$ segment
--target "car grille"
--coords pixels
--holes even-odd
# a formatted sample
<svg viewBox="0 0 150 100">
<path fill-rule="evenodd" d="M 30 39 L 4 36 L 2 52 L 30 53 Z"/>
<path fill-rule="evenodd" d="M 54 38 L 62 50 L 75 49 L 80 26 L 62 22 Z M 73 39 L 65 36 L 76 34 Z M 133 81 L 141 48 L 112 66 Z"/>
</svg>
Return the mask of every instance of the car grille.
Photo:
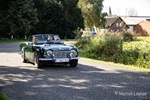
<svg viewBox="0 0 150 100">
<path fill-rule="evenodd" d="M 70 54 L 70 51 L 53 51 L 54 57 L 57 58 L 68 58 Z"/>
</svg>

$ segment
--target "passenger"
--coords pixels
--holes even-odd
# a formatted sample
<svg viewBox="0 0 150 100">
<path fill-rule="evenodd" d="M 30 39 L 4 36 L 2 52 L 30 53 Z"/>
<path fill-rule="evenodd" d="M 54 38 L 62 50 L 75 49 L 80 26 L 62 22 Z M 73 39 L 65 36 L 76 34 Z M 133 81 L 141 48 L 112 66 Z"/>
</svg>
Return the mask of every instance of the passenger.
<svg viewBox="0 0 150 100">
<path fill-rule="evenodd" d="M 33 40 L 33 44 L 37 44 L 38 42 L 37 37 L 34 37 Z"/>
<path fill-rule="evenodd" d="M 48 39 L 48 41 L 52 41 L 53 39 L 49 34 Z"/>
</svg>

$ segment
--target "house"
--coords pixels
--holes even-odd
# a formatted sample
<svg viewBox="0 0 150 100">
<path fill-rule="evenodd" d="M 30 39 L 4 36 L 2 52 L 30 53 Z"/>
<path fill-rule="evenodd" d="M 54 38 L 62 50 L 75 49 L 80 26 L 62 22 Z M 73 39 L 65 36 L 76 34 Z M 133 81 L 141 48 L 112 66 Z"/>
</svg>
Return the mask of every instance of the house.
<svg viewBox="0 0 150 100">
<path fill-rule="evenodd" d="M 135 31 L 137 35 L 146 36 L 150 35 L 150 17 L 148 16 L 129 16 L 131 17 L 123 16 L 125 17 L 121 17 L 124 21 L 129 27 L 128 30 L 131 31 Z"/>
<path fill-rule="evenodd" d="M 111 8 L 112 7 L 109 7 L 108 16 L 106 18 L 106 22 L 107 20 L 106 24 L 106 28 L 110 30 L 117 31 L 121 31 L 123 29 L 130 31 L 132 31 L 136 32 L 137 35 L 146 36 L 150 36 L 150 16 L 123 16 L 117 17 L 119 16 L 112 15 Z"/>
<path fill-rule="evenodd" d="M 109 29 L 109 30 L 117 32 L 115 31 L 119 31 L 126 30 L 129 28 L 128 25 L 124 22 L 125 21 L 121 19 L 123 18 L 117 16 L 113 16 L 109 17 L 110 16 L 106 17 L 106 21 L 105 28 Z"/>
<path fill-rule="evenodd" d="M 150 21 L 146 20 L 144 20 L 139 23 L 134 27 L 134 31 L 139 35 L 146 36 L 150 36 Z"/>
</svg>

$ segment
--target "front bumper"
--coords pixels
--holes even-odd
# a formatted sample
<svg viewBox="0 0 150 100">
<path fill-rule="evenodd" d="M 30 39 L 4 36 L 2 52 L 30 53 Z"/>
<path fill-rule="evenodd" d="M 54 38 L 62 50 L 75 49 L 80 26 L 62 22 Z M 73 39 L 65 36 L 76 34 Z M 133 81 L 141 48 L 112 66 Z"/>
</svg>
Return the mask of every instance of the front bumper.
<svg viewBox="0 0 150 100">
<path fill-rule="evenodd" d="M 51 61 L 55 62 L 56 59 L 60 59 L 58 58 L 39 58 L 39 61 Z M 69 61 L 74 60 L 78 60 L 80 58 L 78 57 L 72 57 L 74 58 L 69 58 L 69 60 Z M 64 59 L 68 59 L 68 58 L 64 58 Z"/>
</svg>

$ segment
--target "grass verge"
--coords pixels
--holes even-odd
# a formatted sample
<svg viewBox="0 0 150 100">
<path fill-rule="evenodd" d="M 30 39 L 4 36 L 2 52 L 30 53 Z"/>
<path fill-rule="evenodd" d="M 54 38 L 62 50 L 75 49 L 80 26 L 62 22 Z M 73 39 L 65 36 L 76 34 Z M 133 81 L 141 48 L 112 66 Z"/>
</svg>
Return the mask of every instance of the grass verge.
<svg viewBox="0 0 150 100">
<path fill-rule="evenodd" d="M 133 66 L 131 65 L 127 65 L 116 63 L 103 61 L 93 59 L 82 57 L 79 58 L 82 59 L 83 59 L 94 62 L 107 65 L 117 67 L 119 67 L 131 70 L 132 71 L 136 71 L 143 72 L 150 73 L 150 69 L 146 68 L 142 68 Z"/>
<path fill-rule="evenodd" d="M 0 43 L 5 43 L 18 42 L 24 42 L 28 40 L 25 39 L 0 39 Z"/>
</svg>

